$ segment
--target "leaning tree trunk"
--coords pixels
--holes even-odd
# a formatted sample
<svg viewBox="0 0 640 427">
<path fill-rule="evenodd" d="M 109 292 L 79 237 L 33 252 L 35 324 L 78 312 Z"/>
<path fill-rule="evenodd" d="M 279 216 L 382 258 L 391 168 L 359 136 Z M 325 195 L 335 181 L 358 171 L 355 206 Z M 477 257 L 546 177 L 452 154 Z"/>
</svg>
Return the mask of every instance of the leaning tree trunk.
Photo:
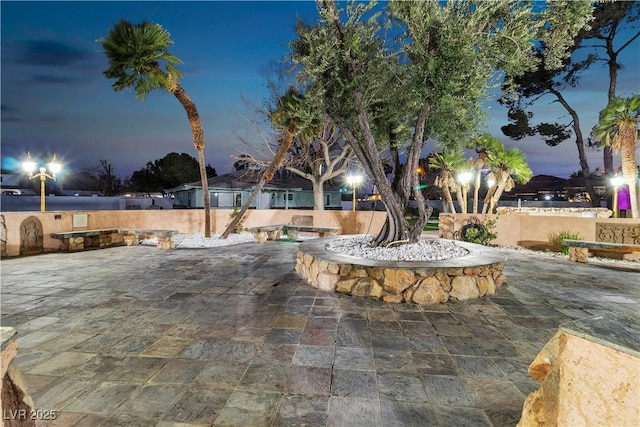
<svg viewBox="0 0 640 427">
<path fill-rule="evenodd" d="M 456 213 L 455 205 L 454 205 L 450 190 L 449 189 L 448 185 L 446 185 L 442 188 L 446 203 L 448 204 L 450 211 L 450 213 Z"/>
<path fill-rule="evenodd" d="M 195 104 L 185 91 L 177 84 L 169 89 L 172 94 L 177 98 L 185 110 L 190 124 L 193 143 L 197 153 L 203 194 L 203 199 L 205 219 L 204 224 L 204 236 L 207 238 L 211 237 L 210 196 L 208 186 L 208 180 L 206 172 L 206 167 L 204 155 L 204 149 L 205 145 L 202 126 L 197 109 Z"/>
<path fill-rule="evenodd" d="M 572 118 L 572 126 L 576 139 L 576 144 L 578 151 L 580 167 L 587 191 L 589 194 L 592 202 L 592 206 L 599 207 L 599 202 L 596 198 L 596 195 L 590 173 L 590 169 L 588 163 L 584 147 L 584 140 L 580 124 L 579 116 L 575 110 L 570 106 L 561 93 L 553 88 L 551 88 L 550 92 L 555 95 L 560 103 L 569 113 Z"/>
<path fill-rule="evenodd" d="M 276 172 L 284 162 L 285 157 L 293 142 L 294 136 L 294 132 L 291 130 L 287 130 L 283 139 L 280 144 L 277 152 L 273 160 L 265 170 L 260 180 L 256 185 L 246 201 L 242 206 L 238 213 L 227 227 L 220 237 L 222 239 L 226 239 L 229 235 L 237 226 L 240 222 L 248 209 L 262 189 L 266 183 L 272 180 Z"/>
<path fill-rule="evenodd" d="M 510 174 L 506 172 L 501 173 L 497 184 L 496 185 L 496 189 L 495 193 L 491 196 L 491 205 L 496 206 L 501 196 L 508 184 L 510 176 Z M 509 189 L 506 190 L 509 191 Z"/>
</svg>

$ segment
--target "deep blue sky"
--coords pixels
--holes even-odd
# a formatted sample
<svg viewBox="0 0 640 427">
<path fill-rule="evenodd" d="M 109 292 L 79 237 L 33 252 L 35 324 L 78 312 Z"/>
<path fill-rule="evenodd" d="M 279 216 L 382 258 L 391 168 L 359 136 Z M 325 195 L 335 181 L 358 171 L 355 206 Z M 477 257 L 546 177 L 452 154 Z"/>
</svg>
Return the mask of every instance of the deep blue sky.
<svg viewBox="0 0 640 427">
<path fill-rule="evenodd" d="M 294 36 L 296 17 L 312 22 L 316 20 L 315 4 L 311 1 L 297 2 L 21 2 L 1 1 L 1 92 L 2 114 L 1 143 L 3 168 L 10 168 L 14 160 L 30 150 L 35 154 L 55 152 L 69 168 L 77 169 L 97 165 L 100 159 L 109 160 L 118 176 L 124 176 L 171 152 L 185 152 L 195 156 L 189 126 L 183 108 L 171 94 L 159 92 L 151 93 L 143 103 L 130 92 L 114 92 L 102 72 L 106 67 L 106 60 L 97 41 L 121 18 L 137 23 L 146 20 L 162 24 L 170 33 L 175 44 L 170 51 L 184 61 L 180 68 L 185 73 L 181 84 L 197 105 L 204 126 L 207 160 L 220 174 L 231 170 L 232 156 L 246 150 L 236 135 L 246 135 L 250 128 L 243 116 L 248 108 L 242 101 L 242 96 L 260 104 L 267 95 L 262 70 L 272 61 L 281 58 L 288 50 L 287 44 Z M 550 174 L 565 177 L 579 169 L 575 144 L 570 140 L 552 149 L 535 137 L 516 142 L 503 138 L 498 127 L 507 123 L 506 110 L 491 102 L 492 110 L 487 129 L 509 145 L 523 148 L 535 174 Z M 598 113 L 606 104 L 607 77 L 605 68 L 598 63 L 584 79 L 580 88 L 566 96 L 579 113 L 586 133 L 596 123 Z M 626 66 L 619 74 L 618 95 L 639 93 L 640 43 L 637 39 L 620 59 Z M 558 107 L 543 101 L 536 110 L 536 117 L 556 118 L 566 113 Z M 599 151 L 588 154 L 591 168 L 602 167 L 602 157 Z"/>
</svg>

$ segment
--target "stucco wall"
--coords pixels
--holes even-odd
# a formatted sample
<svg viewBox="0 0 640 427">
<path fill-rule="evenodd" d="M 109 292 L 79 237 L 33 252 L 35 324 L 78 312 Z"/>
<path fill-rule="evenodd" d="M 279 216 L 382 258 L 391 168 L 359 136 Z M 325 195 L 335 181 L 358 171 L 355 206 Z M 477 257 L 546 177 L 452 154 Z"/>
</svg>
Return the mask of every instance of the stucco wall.
<svg viewBox="0 0 640 427">
<path fill-rule="evenodd" d="M 46 252 L 59 250 L 62 241 L 51 238 L 49 234 L 76 230 L 115 228 L 166 229 L 176 230 L 180 233 L 202 232 L 204 227 L 204 210 L 138 210 L 136 211 L 95 211 L 73 212 L 5 212 L 0 214 L 6 228 L 6 255 L 11 256 L 20 255 L 20 226 L 27 217 L 34 216 L 42 223 L 43 237 L 43 246 Z M 380 230 L 386 217 L 386 212 L 358 211 L 328 211 L 290 210 L 249 210 L 242 226 L 247 227 L 275 224 L 288 224 L 294 215 L 309 215 L 314 217 L 314 226 L 341 227 L 343 234 L 353 234 L 376 233 Z M 211 209 L 212 229 L 213 233 L 221 233 L 230 221 L 231 209 Z M 87 227 L 73 229 L 73 215 L 87 215 Z"/>
<path fill-rule="evenodd" d="M 466 224 L 475 219 L 484 224 L 489 219 L 496 219 L 496 226 L 493 231 L 498 237 L 491 243 L 503 246 L 516 246 L 534 249 L 556 249 L 553 244 L 553 237 L 562 232 L 579 233 L 584 240 L 596 240 L 596 223 L 613 224 L 640 224 L 639 220 L 620 218 L 600 218 L 573 216 L 521 215 L 515 214 L 493 215 L 467 214 L 440 214 L 441 225 L 440 237 L 452 238 L 447 231 L 443 229 L 443 224 L 453 222 L 453 233 L 457 232 Z"/>
</svg>

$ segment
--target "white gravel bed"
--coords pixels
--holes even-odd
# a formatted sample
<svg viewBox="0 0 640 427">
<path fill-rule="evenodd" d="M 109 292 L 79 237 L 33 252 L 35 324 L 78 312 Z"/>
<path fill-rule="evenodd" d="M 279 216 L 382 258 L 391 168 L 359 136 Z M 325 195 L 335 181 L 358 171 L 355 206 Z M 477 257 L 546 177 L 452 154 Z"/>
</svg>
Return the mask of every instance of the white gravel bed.
<svg viewBox="0 0 640 427">
<path fill-rule="evenodd" d="M 231 234 L 225 239 L 221 239 L 219 234 L 214 234 L 209 238 L 205 238 L 203 233 L 195 233 L 191 234 L 179 234 L 174 236 L 175 248 L 208 248 L 226 246 L 230 245 L 255 241 L 251 233 Z M 155 237 L 141 241 L 141 244 L 145 245 L 156 246 L 159 240 Z"/>
<path fill-rule="evenodd" d="M 385 248 L 378 247 L 374 248 L 369 246 L 372 236 L 340 239 L 326 245 L 327 250 L 343 254 L 375 260 L 404 261 L 432 261 L 443 260 L 460 257 L 467 255 L 470 251 L 450 241 L 438 240 L 419 240 L 418 242 L 410 244 L 400 244 Z"/>
<path fill-rule="evenodd" d="M 408 261 L 443 260 L 466 255 L 468 251 L 452 242 L 436 240 L 420 240 L 417 244 L 404 245 L 388 248 L 371 248 L 367 246 L 372 237 L 361 237 L 340 239 L 331 244 L 327 245 L 327 249 L 347 255 L 356 256 L 378 260 L 404 260 Z M 256 241 L 251 233 L 232 234 L 226 239 L 220 239 L 220 234 L 213 234 L 211 238 L 205 238 L 202 232 L 192 234 L 180 234 L 173 237 L 177 248 L 211 248 Z M 534 254 L 554 258 L 567 259 L 568 257 L 560 252 L 533 251 L 528 249 L 517 247 L 506 247 L 498 246 L 494 248 L 507 253 Z M 611 258 L 595 257 L 589 257 L 589 263 L 598 264 L 613 264 L 631 267 L 640 269 L 640 260 L 620 260 Z M 141 241 L 141 244 L 153 246 L 157 246 L 157 237 Z"/>
</svg>

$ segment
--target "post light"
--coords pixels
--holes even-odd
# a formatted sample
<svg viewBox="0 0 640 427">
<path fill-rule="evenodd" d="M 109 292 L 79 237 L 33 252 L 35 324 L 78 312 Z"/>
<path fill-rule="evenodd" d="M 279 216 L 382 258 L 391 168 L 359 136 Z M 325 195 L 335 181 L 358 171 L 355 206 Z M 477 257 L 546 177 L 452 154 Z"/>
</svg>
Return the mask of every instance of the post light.
<svg viewBox="0 0 640 427">
<path fill-rule="evenodd" d="M 468 185 L 472 178 L 472 173 L 466 171 L 459 174 L 457 178 L 461 185 L 462 189 L 462 198 L 463 200 L 462 213 L 465 214 L 467 213 L 467 197 Z"/>
<path fill-rule="evenodd" d="M 358 175 L 349 175 L 346 179 L 347 183 L 351 186 L 352 186 L 352 194 L 353 192 L 352 201 L 352 211 L 355 211 L 356 203 L 356 188 L 362 181 L 362 176 Z"/>
<path fill-rule="evenodd" d="M 613 218 L 617 218 L 618 216 L 618 195 L 619 187 L 623 185 L 625 180 L 624 177 L 618 175 L 613 177 L 610 180 L 614 190 L 613 199 Z"/>
<path fill-rule="evenodd" d="M 30 179 L 36 178 L 40 178 L 40 192 L 41 194 L 40 211 L 45 213 L 45 182 L 47 178 L 49 179 L 56 180 L 56 174 L 60 172 L 62 168 L 60 164 L 56 160 L 56 156 L 54 153 L 52 161 L 48 164 L 50 175 L 45 167 L 39 167 L 39 172 L 36 174 L 33 173 L 37 167 L 36 163 L 32 159 L 31 155 L 28 151 L 26 160 L 22 164 L 23 170 L 27 172 Z"/>
</svg>

